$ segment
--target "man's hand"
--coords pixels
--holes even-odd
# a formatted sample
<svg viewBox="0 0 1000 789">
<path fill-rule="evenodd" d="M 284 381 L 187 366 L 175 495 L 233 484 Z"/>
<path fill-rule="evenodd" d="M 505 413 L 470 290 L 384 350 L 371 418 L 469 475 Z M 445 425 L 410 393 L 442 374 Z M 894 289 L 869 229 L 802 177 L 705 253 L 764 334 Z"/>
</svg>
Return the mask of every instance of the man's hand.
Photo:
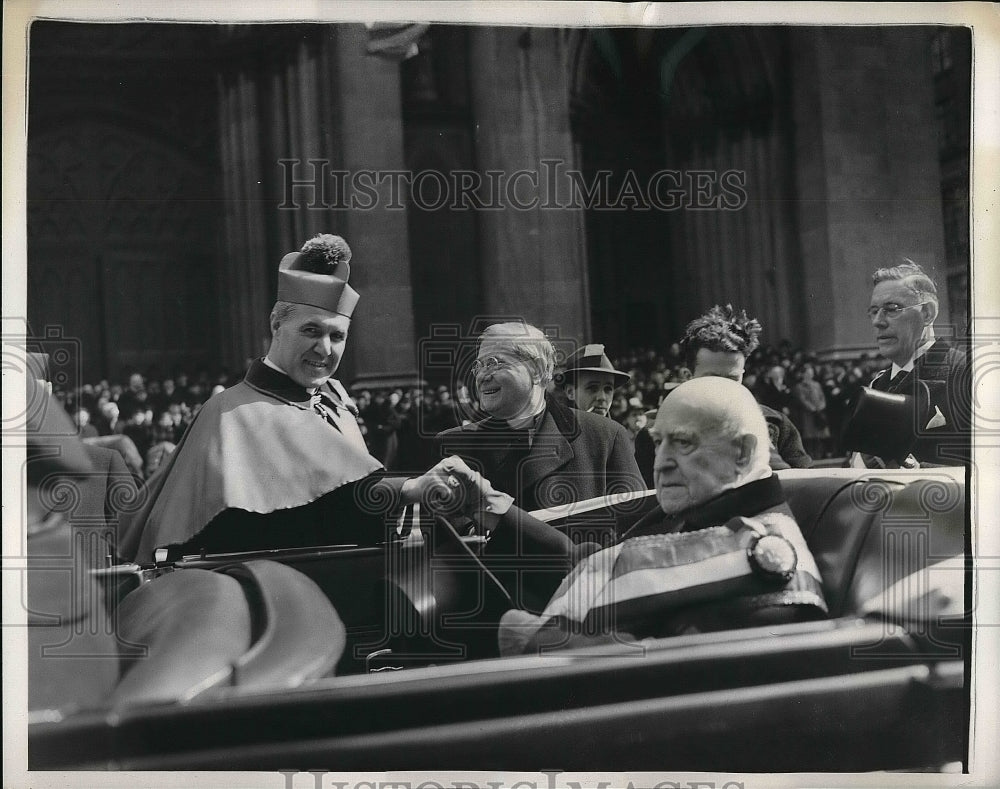
<svg viewBox="0 0 1000 789">
<path fill-rule="evenodd" d="M 443 461 L 449 472 L 449 479 L 459 479 L 466 496 L 466 505 L 463 512 L 481 524 L 490 516 L 500 516 L 508 511 L 514 500 L 508 494 L 494 490 L 489 480 L 467 465 L 460 457 L 452 456 Z"/>
<path fill-rule="evenodd" d="M 496 516 L 506 513 L 513 502 L 513 498 L 503 493 L 494 490 L 491 484 L 478 472 L 469 467 L 460 457 L 452 456 L 441 461 L 422 476 L 408 480 L 402 487 L 402 500 L 407 504 L 418 502 L 429 505 L 433 510 L 445 513 L 454 512 L 469 516 L 484 526 Z"/>
<path fill-rule="evenodd" d="M 461 461 L 457 458 L 449 458 L 441 461 L 421 476 L 408 479 L 403 485 L 401 492 L 402 502 L 407 505 L 418 503 L 429 505 L 435 509 L 453 510 L 462 496 L 462 481 L 452 473 L 455 459 Z"/>
</svg>

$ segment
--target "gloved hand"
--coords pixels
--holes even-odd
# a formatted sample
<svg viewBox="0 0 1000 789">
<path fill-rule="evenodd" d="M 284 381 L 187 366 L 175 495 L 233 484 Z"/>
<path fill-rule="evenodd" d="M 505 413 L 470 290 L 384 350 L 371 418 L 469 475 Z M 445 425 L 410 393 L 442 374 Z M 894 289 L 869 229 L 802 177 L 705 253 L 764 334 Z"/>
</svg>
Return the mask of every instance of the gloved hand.
<svg viewBox="0 0 1000 789">
<path fill-rule="evenodd" d="M 459 456 L 452 456 L 442 461 L 442 465 L 449 475 L 449 485 L 453 479 L 459 480 L 465 495 L 465 500 L 462 513 L 476 521 L 488 531 L 500 516 L 506 513 L 513 504 L 514 498 L 505 493 L 495 490 L 489 480 L 470 467 Z"/>
<path fill-rule="evenodd" d="M 447 512 L 456 511 L 464 499 L 464 494 L 461 481 L 451 473 L 454 464 L 451 458 L 441 461 L 422 475 L 406 480 L 401 490 L 402 502 L 406 505 L 419 503 L 423 506 L 429 507 L 431 511 L 442 511 Z"/>
</svg>

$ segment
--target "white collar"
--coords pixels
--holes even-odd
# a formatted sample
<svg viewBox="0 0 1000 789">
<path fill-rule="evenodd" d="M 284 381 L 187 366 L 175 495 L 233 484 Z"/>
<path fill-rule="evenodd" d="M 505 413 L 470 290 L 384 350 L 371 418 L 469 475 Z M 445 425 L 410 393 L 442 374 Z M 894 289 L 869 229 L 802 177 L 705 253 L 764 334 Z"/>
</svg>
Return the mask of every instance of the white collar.
<svg viewBox="0 0 1000 789">
<path fill-rule="evenodd" d="M 893 362 L 890 372 L 890 379 L 895 377 L 899 372 L 908 372 L 913 370 L 915 365 L 916 360 L 926 353 L 929 348 L 934 344 L 936 338 L 932 327 L 929 327 L 927 333 L 928 337 L 915 351 L 913 357 L 905 364 L 900 366 Z"/>
<path fill-rule="evenodd" d="M 507 420 L 508 426 L 512 429 L 522 429 L 526 427 L 532 427 L 534 422 L 540 413 L 545 409 L 546 403 L 544 395 L 544 391 L 542 391 L 540 396 L 534 406 L 530 411 L 530 413 L 526 413 L 513 419 Z"/>
</svg>

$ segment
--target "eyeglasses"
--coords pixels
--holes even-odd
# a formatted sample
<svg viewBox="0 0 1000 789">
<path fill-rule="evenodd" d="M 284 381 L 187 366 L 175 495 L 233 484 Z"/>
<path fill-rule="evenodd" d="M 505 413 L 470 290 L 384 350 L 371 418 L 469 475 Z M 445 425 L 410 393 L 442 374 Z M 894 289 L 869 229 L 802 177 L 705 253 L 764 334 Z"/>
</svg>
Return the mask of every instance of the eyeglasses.
<svg viewBox="0 0 1000 789">
<path fill-rule="evenodd" d="M 873 320 L 881 313 L 888 319 L 893 319 L 897 317 L 905 310 L 921 306 L 930 302 L 922 301 L 912 305 L 902 305 L 895 303 L 889 303 L 879 306 L 872 306 L 867 311 L 869 318 Z"/>
<path fill-rule="evenodd" d="M 494 356 L 489 356 L 482 359 L 478 359 L 472 364 L 471 369 L 473 375 L 477 375 L 481 373 L 490 373 L 505 368 L 512 363 Z"/>
</svg>

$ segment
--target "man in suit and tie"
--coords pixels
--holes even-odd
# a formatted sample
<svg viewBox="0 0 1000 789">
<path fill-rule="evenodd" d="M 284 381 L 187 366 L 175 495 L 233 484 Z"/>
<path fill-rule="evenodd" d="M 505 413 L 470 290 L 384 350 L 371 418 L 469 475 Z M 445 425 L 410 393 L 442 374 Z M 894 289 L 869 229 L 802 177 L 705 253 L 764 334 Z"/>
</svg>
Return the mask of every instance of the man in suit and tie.
<svg viewBox="0 0 1000 789">
<path fill-rule="evenodd" d="M 441 455 L 459 455 L 498 489 L 511 494 L 519 507 L 528 510 L 551 507 L 614 493 L 645 490 L 627 431 L 617 422 L 594 413 L 568 408 L 546 393 L 546 385 L 553 379 L 554 351 L 548 338 L 534 326 L 516 322 L 491 325 L 482 333 L 473 372 L 482 410 L 488 414 L 487 418 L 439 433 L 437 440 Z"/>
<path fill-rule="evenodd" d="M 906 260 L 904 264 L 878 269 L 873 275 L 873 291 L 868 311 L 880 353 L 891 362 L 891 367 L 878 372 L 870 386 L 879 391 L 913 396 L 916 404 L 911 455 L 904 464 L 959 465 L 970 461 L 971 403 L 971 376 L 966 352 L 950 342 L 936 337 L 934 327 L 939 310 L 937 289 L 932 279 L 914 261 Z M 892 460 L 865 456 L 866 466 L 891 464 Z"/>
</svg>

